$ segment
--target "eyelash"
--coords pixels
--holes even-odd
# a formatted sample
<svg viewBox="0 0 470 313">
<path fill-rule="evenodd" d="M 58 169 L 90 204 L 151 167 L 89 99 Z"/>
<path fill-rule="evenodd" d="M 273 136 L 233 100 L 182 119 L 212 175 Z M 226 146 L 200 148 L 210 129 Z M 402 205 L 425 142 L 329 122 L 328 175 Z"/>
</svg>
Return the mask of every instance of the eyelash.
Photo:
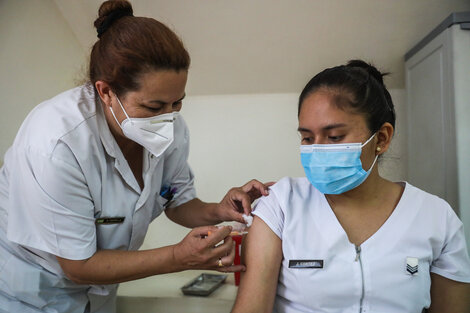
<svg viewBox="0 0 470 313">
<path fill-rule="evenodd" d="M 342 140 L 345 137 L 342 135 L 340 136 L 330 136 L 328 137 L 329 141 L 333 142 L 337 142 Z M 305 138 L 301 138 L 301 143 L 306 144 L 312 144 L 312 142 L 313 138 L 311 137 L 303 137 Z"/>
<path fill-rule="evenodd" d="M 329 136 L 328 139 L 334 142 L 337 142 L 343 139 L 345 137 L 343 136 Z"/>
<path fill-rule="evenodd" d="M 305 138 L 301 138 L 301 143 L 310 144 L 312 139 L 311 137 L 307 137 Z"/>
<path fill-rule="evenodd" d="M 162 110 L 161 106 L 160 108 L 147 107 L 145 107 L 149 110 L 153 112 L 158 112 Z M 181 105 L 182 103 L 182 101 L 179 101 L 174 103 L 173 102 L 172 107 L 177 107 Z"/>
</svg>

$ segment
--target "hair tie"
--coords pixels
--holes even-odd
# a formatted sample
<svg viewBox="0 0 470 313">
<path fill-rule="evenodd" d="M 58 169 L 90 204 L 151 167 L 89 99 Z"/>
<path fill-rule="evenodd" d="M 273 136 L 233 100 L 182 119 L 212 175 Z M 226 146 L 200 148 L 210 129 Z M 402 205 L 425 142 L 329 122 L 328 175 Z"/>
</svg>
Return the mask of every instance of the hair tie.
<svg viewBox="0 0 470 313">
<path fill-rule="evenodd" d="M 114 22 L 122 17 L 127 16 L 133 16 L 132 13 L 127 10 L 115 10 L 107 15 L 104 20 L 97 29 L 97 37 L 100 38 L 103 34 Z"/>
</svg>

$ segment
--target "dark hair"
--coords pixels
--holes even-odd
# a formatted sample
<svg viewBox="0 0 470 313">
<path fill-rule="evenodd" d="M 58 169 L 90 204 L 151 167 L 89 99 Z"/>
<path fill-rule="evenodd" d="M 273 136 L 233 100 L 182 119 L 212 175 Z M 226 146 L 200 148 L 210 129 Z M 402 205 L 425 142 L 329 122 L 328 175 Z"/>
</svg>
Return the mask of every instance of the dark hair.
<svg viewBox="0 0 470 313">
<path fill-rule="evenodd" d="M 98 79 L 107 82 L 115 93 L 119 94 L 140 89 L 139 80 L 141 75 L 153 70 L 188 70 L 190 62 L 190 57 L 183 44 L 176 34 L 162 23 L 152 18 L 138 17 L 133 16 L 133 10 L 131 4 L 124 0 L 113 0 L 102 3 L 98 12 L 99 16 L 93 24 L 97 29 L 99 39 L 93 46 L 90 57 L 89 70 L 89 78 L 93 86 Z"/>
<path fill-rule="evenodd" d="M 372 133 L 376 133 L 384 123 L 389 122 L 394 128 L 396 119 L 393 102 L 390 95 L 383 81 L 383 77 L 389 73 L 382 73 L 372 65 L 360 60 L 352 60 L 347 63 L 348 64 L 326 69 L 313 77 L 304 88 L 299 98 L 298 113 L 300 115 L 301 105 L 307 96 L 320 89 L 324 89 L 333 93 L 335 99 L 334 103 L 341 109 L 351 109 L 355 112 L 360 113 L 365 115 L 367 125 Z"/>
</svg>

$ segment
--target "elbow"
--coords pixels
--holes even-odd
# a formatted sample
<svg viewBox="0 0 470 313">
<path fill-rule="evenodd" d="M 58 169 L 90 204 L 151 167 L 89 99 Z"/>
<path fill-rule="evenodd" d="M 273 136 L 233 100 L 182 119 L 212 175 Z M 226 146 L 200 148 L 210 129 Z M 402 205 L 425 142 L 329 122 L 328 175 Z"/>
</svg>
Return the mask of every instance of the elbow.
<svg viewBox="0 0 470 313">
<path fill-rule="evenodd" d="M 74 283 L 80 285 L 84 285 L 93 284 L 87 277 L 87 272 L 85 269 L 85 264 L 87 260 L 70 260 L 57 257 L 60 266 L 63 272 L 68 279 Z"/>
<path fill-rule="evenodd" d="M 178 219 L 178 215 L 176 212 L 178 209 L 178 207 L 174 207 L 176 208 L 167 208 L 164 210 L 165 214 L 169 220 L 180 225 L 184 226 L 186 225 L 182 225 L 180 220 Z"/>
<path fill-rule="evenodd" d="M 80 274 L 68 271 L 64 271 L 65 276 L 71 281 L 76 284 L 79 285 L 88 285 L 93 283 L 91 282 L 90 282 L 83 278 Z"/>
<path fill-rule="evenodd" d="M 86 272 L 83 270 L 77 267 L 72 268 L 69 266 L 62 266 L 62 269 L 65 275 L 69 280 L 78 285 L 86 285 L 93 284 L 93 282 L 89 281 L 86 277 Z"/>
<path fill-rule="evenodd" d="M 83 279 L 78 275 L 76 275 L 72 273 L 65 273 L 65 275 L 69 280 L 78 285 L 90 285 L 90 283 Z"/>
</svg>

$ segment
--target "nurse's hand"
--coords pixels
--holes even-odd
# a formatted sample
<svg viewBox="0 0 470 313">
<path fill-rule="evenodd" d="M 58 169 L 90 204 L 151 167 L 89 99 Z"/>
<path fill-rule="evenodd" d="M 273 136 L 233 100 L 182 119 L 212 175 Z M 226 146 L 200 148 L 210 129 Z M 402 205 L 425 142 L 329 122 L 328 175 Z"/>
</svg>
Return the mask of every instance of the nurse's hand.
<svg viewBox="0 0 470 313">
<path fill-rule="evenodd" d="M 230 234 L 233 229 L 229 226 L 218 227 L 214 226 L 195 227 L 180 243 L 173 246 L 173 251 L 174 261 L 180 270 L 197 269 L 210 270 L 214 270 L 222 272 L 232 272 L 245 271 L 245 266 L 241 265 L 233 265 L 235 254 L 235 246 Z"/>
<path fill-rule="evenodd" d="M 262 196 L 266 196 L 269 194 L 268 189 L 275 182 L 262 183 L 257 180 L 252 180 L 242 186 L 230 189 L 221 202 L 217 206 L 217 214 L 222 221 L 237 221 L 242 223 L 246 223 L 242 216 L 243 214 L 250 215 L 252 210 L 251 205 L 253 201 Z"/>
</svg>

